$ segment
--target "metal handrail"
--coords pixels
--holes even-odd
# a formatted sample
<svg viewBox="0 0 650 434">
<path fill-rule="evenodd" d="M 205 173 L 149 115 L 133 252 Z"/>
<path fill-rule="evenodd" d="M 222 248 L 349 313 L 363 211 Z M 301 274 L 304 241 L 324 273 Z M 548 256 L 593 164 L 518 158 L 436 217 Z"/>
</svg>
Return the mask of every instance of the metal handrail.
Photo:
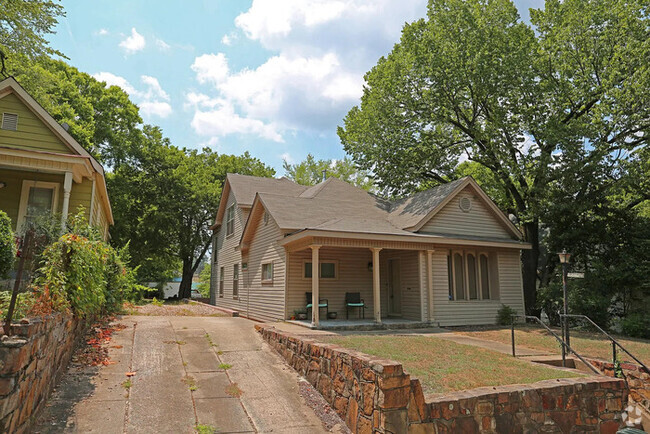
<svg viewBox="0 0 650 434">
<path fill-rule="evenodd" d="M 641 366 L 643 367 L 646 373 L 650 373 L 650 369 L 642 362 L 632 354 L 624 347 L 614 338 L 610 334 L 605 331 L 592 320 L 588 316 L 579 314 L 560 314 L 560 316 L 572 317 L 585 319 L 588 321 L 603 334 L 612 342 L 613 348 L 613 363 L 616 364 L 616 346 L 617 346 L 631 357 L 635 361 Z"/>
<path fill-rule="evenodd" d="M 574 350 L 565 342 L 549 327 L 541 321 L 541 319 L 535 316 L 521 315 L 513 315 L 512 327 L 513 357 L 514 355 L 514 318 L 518 318 L 531 319 L 537 321 L 541 325 L 562 345 L 563 351 L 563 363 L 565 366 L 565 347 L 571 353 L 572 353 L 583 363 L 597 375 L 602 375 L 602 373 L 595 368 L 592 364 L 587 361 Z"/>
</svg>

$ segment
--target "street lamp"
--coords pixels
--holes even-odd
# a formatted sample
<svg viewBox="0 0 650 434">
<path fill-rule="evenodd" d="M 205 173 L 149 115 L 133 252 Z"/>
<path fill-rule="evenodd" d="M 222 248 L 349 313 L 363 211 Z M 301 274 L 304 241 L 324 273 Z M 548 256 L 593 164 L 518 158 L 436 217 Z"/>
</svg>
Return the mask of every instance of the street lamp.
<svg viewBox="0 0 650 434">
<path fill-rule="evenodd" d="M 561 253 L 558 253 L 559 259 L 562 265 L 563 277 L 563 311 L 564 315 L 562 325 L 563 323 L 564 336 L 566 347 L 570 347 L 570 343 L 568 321 L 568 309 L 567 286 L 567 272 L 571 254 L 566 252 L 565 248 Z M 563 360 L 563 364 L 565 364 L 565 348 L 564 344 L 562 350 Z"/>
</svg>

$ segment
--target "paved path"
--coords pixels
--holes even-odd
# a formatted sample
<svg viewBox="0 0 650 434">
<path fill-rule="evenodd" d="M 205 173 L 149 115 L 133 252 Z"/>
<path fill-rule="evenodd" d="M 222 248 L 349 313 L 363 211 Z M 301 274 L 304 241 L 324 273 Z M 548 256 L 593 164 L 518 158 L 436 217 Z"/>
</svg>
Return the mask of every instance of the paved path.
<svg viewBox="0 0 650 434">
<path fill-rule="evenodd" d="M 208 426 L 219 432 L 251 432 L 312 433 L 327 432 L 320 420 L 299 393 L 299 377 L 261 339 L 254 330 L 252 321 L 240 318 L 130 316 L 120 320 L 128 328 L 115 334 L 111 343 L 110 358 L 117 363 L 102 367 L 69 372 L 49 402 L 35 431 L 44 433 L 75 432 L 118 433 L 193 433 L 199 424 Z M 135 372 L 128 388 L 126 372 Z"/>
</svg>

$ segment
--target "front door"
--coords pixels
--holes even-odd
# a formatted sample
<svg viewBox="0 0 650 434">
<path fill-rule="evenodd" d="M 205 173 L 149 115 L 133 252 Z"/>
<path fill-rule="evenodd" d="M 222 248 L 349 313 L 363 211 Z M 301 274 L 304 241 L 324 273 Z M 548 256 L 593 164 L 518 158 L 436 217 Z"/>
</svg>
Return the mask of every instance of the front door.
<svg viewBox="0 0 650 434">
<path fill-rule="evenodd" d="M 399 259 L 392 259 L 388 261 L 388 266 L 389 298 L 389 315 L 401 315 L 401 287 L 400 264 Z"/>
</svg>

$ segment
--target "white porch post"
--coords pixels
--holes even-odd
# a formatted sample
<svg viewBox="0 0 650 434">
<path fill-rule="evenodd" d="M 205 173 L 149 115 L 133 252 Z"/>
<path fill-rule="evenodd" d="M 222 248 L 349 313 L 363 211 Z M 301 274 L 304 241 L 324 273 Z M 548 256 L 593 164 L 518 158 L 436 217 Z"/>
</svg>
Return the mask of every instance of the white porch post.
<svg viewBox="0 0 650 434">
<path fill-rule="evenodd" d="M 320 245 L 311 245 L 312 253 L 312 326 L 317 327 L 319 326 L 319 273 L 320 269 L 319 264 L 319 253 Z"/>
<path fill-rule="evenodd" d="M 67 221 L 69 208 L 69 203 L 71 191 L 73 177 L 71 172 L 66 172 L 63 185 L 64 191 L 62 208 L 61 219 L 61 225 L 63 230 L 65 230 L 65 226 Z"/>
<path fill-rule="evenodd" d="M 434 317 L 433 312 L 433 271 L 432 267 L 433 263 L 433 256 L 434 250 L 427 250 L 427 307 L 427 318 L 429 322 L 432 322 Z"/>
<path fill-rule="evenodd" d="M 383 249 L 379 248 L 371 248 L 373 256 L 373 296 L 374 318 L 376 323 L 381 323 L 381 316 L 380 293 L 380 269 L 379 252 Z"/>
</svg>

